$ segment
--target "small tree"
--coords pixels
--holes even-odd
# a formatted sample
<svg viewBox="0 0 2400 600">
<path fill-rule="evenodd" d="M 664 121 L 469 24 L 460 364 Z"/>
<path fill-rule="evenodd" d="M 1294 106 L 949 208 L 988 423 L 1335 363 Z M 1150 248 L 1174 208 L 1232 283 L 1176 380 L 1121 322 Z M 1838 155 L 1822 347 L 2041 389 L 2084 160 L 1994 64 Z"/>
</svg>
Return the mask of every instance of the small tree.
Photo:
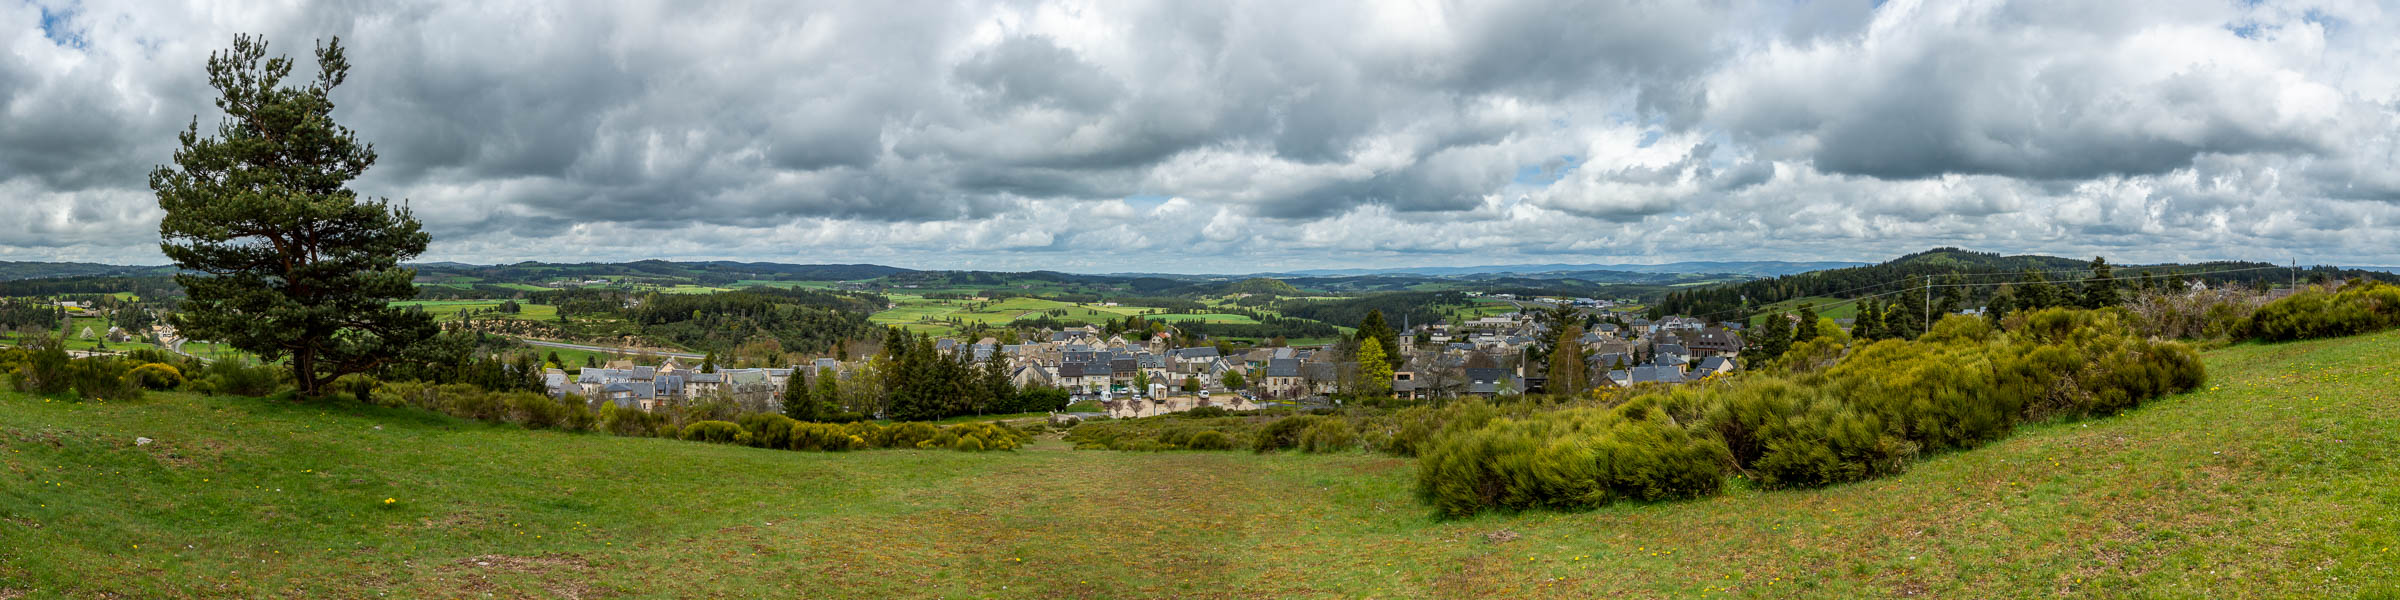
<svg viewBox="0 0 2400 600">
<path fill-rule="evenodd" d="M 714 351 L 710 351 L 704 356 L 702 364 L 700 368 L 700 373 L 713 373 L 717 372 L 717 355 Z"/>
<path fill-rule="evenodd" d="M 2114 306 L 2119 303 L 2120 299 L 2112 268 L 2103 257 L 2095 257 L 2091 264 L 2092 278 L 2084 286 L 2082 304 L 2084 308 L 2096 309 Z"/>
<path fill-rule="evenodd" d="M 783 415 L 797 421 L 810 422 L 822 419 L 825 415 L 820 402 L 813 393 L 804 374 L 805 369 L 796 368 L 787 376 L 782 399 Z"/>
<path fill-rule="evenodd" d="M 1812 340 L 1819 336 L 1817 313 L 1814 309 L 1813 303 L 1802 303 L 1798 309 L 1799 318 L 1793 338 L 1795 342 L 1803 342 Z"/>
<path fill-rule="evenodd" d="M 1189 393 L 1196 393 L 1200 391 L 1202 387 L 1197 377 L 1185 377 L 1181 386 L 1182 391 Z"/>
<path fill-rule="evenodd" d="M 1381 341 L 1371 337 L 1361 336 L 1357 353 L 1357 359 L 1359 366 L 1359 380 L 1357 388 L 1362 396 L 1375 398 L 1390 397 L 1393 378 L 1393 369 L 1385 357 Z"/>
<path fill-rule="evenodd" d="M 1222 377 L 1221 382 L 1228 390 L 1241 390 L 1247 387 L 1247 382 L 1243 374 L 1238 370 L 1229 370 Z"/>
<path fill-rule="evenodd" d="M 1550 355 L 1546 388 L 1550 393 L 1563 396 L 1577 395 L 1586 390 L 1588 385 L 1581 338 L 1583 334 L 1581 326 L 1569 325 L 1560 330 L 1555 346 Z"/>
</svg>

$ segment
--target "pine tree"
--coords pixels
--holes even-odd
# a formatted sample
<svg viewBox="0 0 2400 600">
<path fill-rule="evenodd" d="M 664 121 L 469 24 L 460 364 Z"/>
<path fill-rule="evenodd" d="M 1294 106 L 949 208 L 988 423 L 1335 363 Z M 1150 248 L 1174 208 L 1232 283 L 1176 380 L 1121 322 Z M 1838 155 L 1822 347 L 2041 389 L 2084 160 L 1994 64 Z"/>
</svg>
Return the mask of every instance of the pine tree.
<svg viewBox="0 0 2400 600">
<path fill-rule="evenodd" d="M 717 372 L 717 356 L 714 351 L 710 351 L 704 356 L 702 364 L 700 368 L 700 373 L 713 373 Z"/>
<path fill-rule="evenodd" d="M 1764 323 L 1755 332 L 1749 344 L 1755 359 L 1760 363 L 1773 360 L 1788 351 L 1792 343 L 1794 330 L 1790 315 L 1775 313 L 1767 316 Z"/>
<path fill-rule="evenodd" d="M 1588 379 L 1581 340 L 1583 333 L 1581 326 L 1567 325 L 1559 331 L 1559 336 L 1549 358 L 1546 388 L 1552 394 L 1563 396 L 1577 395 L 1588 389 Z"/>
<path fill-rule="evenodd" d="M 2057 293 L 2040 272 L 2028 272 L 2019 283 L 2017 303 L 2022 310 L 2035 311 L 2060 305 Z"/>
<path fill-rule="evenodd" d="M 269 361 L 286 359 L 301 393 L 316 397 L 334 378 L 391 364 L 438 331 L 430 317 L 389 303 L 415 297 L 414 272 L 400 264 L 423 253 L 430 239 L 408 209 L 385 200 L 364 201 L 347 186 L 377 160 L 373 148 L 331 118 L 333 89 L 345 81 L 349 65 L 339 38 L 317 48 L 318 75 L 305 87 L 282 87 L 294 64 L 288 57 L 267 58 L 267 41 L 246 35 L 237 37 L 231 50 L 211 54 L 206 70 L 224 116 L 213 137 L 201 138 L 196 117 L 180 136 L 174 164 L 152 170 L 150 184 L 164 213 L 160 226 L 162 252 L 185 272 L 175 277 L 188 293 L 172 323 L 189 337 L 220 341 Z"/>
<path fill-rule="evenodd" d="M 1938 293 L 1939 302 L 1934 309 L 1933 318 L 1937 320 L 1945 316 L 1957 313 L 1964 308 L 1966 288 L 1964 284 L 1964 278 L 1955 273 L 1944 276 L 1942 282 L 1943 286 Z"/>
<path fill-rule="evenodd" d="M 1854 338 L 1863 341 L 1870 341 L 1882 337 L 1881 314 L 1876 301 L 1870 299 L 1860 302 L 1854 319 L 1851 332 Z"/>
<path fill-rule="evenodd" d="M 1799 319 L 1793 338 L 1795 343 L 1815 340 L 1820 334 L 1818 330 L 1818 318 L 1812 303 L 1802 303 L 1799 308 Z"/>
<path fill-rule="evenodd" d="M 1375 339 L 1386 353 L 1384 364 L 1389 369 L 1396 369 L 1400 366 L 1402 350 L 1397 345 L 1397 332 L 1391 328 L 1379 309 L 1371 309 L 1359 324 L 1355 335 L 1360 340 Z"/>
<path fill-rule="evenodd" d="M 2105 261 L 2103 257 L 2095 257 L 2091 263 L 2092 279 L 2085 283 L 2081 305 L 2085 308 L 2095 309 L 2113 306 L 2119 303 L 2120 299 L 2112 268 Z"/>
<path fill-rule="evenodd" d="M 795 420 L 806 422 L 818 421 L 823 418 L 823 411 L 819 401 L 814 396 L 802 369 L 794 368 L 787 377 L 782 402 L 784 415 Z"/>
</svg>

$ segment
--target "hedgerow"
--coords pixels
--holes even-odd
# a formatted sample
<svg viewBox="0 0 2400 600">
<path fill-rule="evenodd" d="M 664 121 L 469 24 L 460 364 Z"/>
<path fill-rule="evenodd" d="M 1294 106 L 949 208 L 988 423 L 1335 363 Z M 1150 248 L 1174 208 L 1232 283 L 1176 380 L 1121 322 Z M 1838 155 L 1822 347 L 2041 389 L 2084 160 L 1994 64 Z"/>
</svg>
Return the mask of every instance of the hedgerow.
<svg viewBox="0 0 2400 600">
<path fill-rule="evenodd" d="M 2244 331 L 2252 337 L 2268 341 L 2283 341 L 2352 335 L 2400 327 L 2400 287 L 2370 280 L 2358 280 L 2345 285 L 2337 293 L 2321 287 L 2312 287 L 2266 304 L 2253 313 Z"/>
</svg>

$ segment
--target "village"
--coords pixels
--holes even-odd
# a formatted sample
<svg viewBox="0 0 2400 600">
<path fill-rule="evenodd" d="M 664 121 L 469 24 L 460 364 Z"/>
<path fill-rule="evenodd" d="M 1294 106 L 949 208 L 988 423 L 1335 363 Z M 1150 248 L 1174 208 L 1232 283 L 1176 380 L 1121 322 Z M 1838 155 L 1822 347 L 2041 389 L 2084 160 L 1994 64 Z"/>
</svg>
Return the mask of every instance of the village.
<svg viewBox="0 0 2400 600">
<path fill-rule="evenodd" d="M 1018 387 L 1064 389 L 1074 401 L 1103 409 L 1077 415 L 1132 419 L 1214 406 L 1236 411 L 1278 406 L 1329 407 L 1360 383 L 1358 363 L 1332 345 L 1255 347 L 1233 350 L 1195 340 L 1179 340 L 1172 331 L 1131 339 L 1088 325 L 1032 332 L 1027 343 L 1005 344 L 996 338 L 934 340 L 935 349 L 951 359 L 976 362 L 1003 361 L 1010 380 Z M 1552 338 L 1548 326 L 1529 312 L 1514 312 L 1449 323 L 1415 325 L 1398 334 L 1399 354 L 1388 389 L 1398 400 L 1545 394 L 1547 365 L 1525 357 L 1539 341 Z M 805 363 L 771 368 L 720 368 L 671 357 L 651 366 L 624 358 L 577 370 L 545 369 L 544 381 L 551 395 L 577 394 L 623 408 L 650 411 L 692 400 L 723 396 L 748 410 L 774 411 L 795 371 L 812 380 L 829 375 L 846 382 L 862 364 L 821 357 Z M 1595 386 L 1675 385 L 1740 370 L 1743 325 L 1680 317 L 1598 324 L 1579 338 L 1589 380 Z M 852 407 L 872 414 L 872 407 Z"/>
</svg>

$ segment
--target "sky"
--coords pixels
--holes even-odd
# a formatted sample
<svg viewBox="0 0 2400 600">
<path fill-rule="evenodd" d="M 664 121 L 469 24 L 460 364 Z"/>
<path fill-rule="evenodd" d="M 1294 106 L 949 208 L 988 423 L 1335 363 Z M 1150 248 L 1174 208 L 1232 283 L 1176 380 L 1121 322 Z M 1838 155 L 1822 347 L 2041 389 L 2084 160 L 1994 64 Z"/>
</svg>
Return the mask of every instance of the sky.
<svg viewBox="0 0 2400 600">
<path fill-rule="evenodd" d="M 1880 260 L 1937 246 L 2147 262 L 2229 259 L 2352 265 L 2400 265 L 2400 3 L 2385 2 L 1795 1 L 1729 2 L 1320 1 L 858 2 L 0 1 L 0 259 L 162 264 L 148 171 L 170 160 L 185 125 L 218 121 L 203 65 L 242 32 L 262 35 L 313 73 L 313 44 L 338 35 L 353 65 L 333 115 L 374 145 L 381 159 L 351 189 L 408 204 L 434 238 L 423 262 L 734 260 L 1080 272 L 1251 272 L 1310 268 L 1750 260 Z"/>
</svg>

